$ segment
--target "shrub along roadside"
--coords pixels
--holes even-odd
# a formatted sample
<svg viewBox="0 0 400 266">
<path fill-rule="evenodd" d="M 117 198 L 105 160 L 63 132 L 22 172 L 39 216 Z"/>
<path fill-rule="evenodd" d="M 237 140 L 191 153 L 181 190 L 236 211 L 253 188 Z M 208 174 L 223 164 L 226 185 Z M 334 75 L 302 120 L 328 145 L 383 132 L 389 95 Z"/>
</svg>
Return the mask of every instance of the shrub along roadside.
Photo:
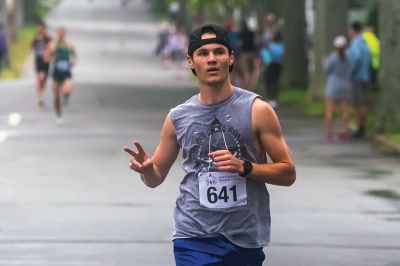
<svg viewBox="0 0 400 266">
<path fill-rule="evenodd" d="M 308 94 L 307 90 L 301 89 L 285 89 L 280 92 L 279 101 L 280 105 L 284 105 L 295 106 L 301 109 L 307 117 L 319 118 L 324 119 L 325 110 L 324 101 L 322 100 L 310 101 L 308 98 Z M 367 127 L 367 131 L 374 137 L 378 135 L 376 132 L 377 130 L 376 126 L 378 117 L 377 116 L 377 109 L 379 97 L 379 92 L 375 91 L 369 92 L 369 115 Z M 389 143 L 393 143 L 393 147 L 400 146 L 400 133 L 387 133 L 380 136 L 385 138 Z M 351 116 L 354 117 L 354 110 L 351 110 Z M 353 121 L 354 125 L 356 123 Z"/>
<path fill-rule="evenodd" d="M 308 92 L 303 89 L 289 89 L 287 90 L 281 90 L 279 98 L 279 103 L 282 105 L 287 105 L 296 106 L 302 109 L 307 116 L 315 118 L 323 118 L 325 113 L 324 101 L 320 100 L 314 101 L 310 101 L 308 98 Z"/>
</svg>

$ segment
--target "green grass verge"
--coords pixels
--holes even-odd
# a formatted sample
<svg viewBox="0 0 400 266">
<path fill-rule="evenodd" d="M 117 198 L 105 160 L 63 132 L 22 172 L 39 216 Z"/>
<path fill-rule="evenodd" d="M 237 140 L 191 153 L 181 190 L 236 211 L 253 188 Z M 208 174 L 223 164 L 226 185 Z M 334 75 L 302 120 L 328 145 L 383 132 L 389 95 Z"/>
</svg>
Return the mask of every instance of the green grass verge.
<svg viewBox="0 0 400 266">
<path fill-rule="evenodd" d="M 280 91 L 279 101 L 280 105 L 295 106 L 299 107 L 303 111 L 306 116 L 314 118 L 319 118 L 323 119 L 325 112 L 324 100 L 316 100 L 312 102 L 308 99 L 308 94 L 307 90 L 301 89 L 288 89 Z M 376 125 L 377 119 L 377 106 L 379 97 L 379 93 L 375 91 L 376 92 L 370 92 L 368 96 L 369 108 L 369 116 L 367 126 L 367 132 L 370 132 L 372 135 L 377 129 Z M 389 133 L 384 135 L 388 140 L 400 146 L 400 133 Z M 350 108 L 350 115 L 354 118 L 354 112 L 353 108 Z M 355 120 L 351 123 L 355 124 Z"/>
<path fill-rule="evenodd" d="M 27 57 L 30 51 L 30 44 L 35 33 L 35 26 L 31 25 L 26 25 L 20 30 L 18 37 L 18 41 L 9 45 L 9 52 L 10 66 L 3 71 L 2 76 L 3 79 L 16 79 L 20 78 L 22 70 L 26 62 Z"/>
<path fill-rule="evenodd" d="M 308 98 L 308 94 L 307 90 L 301 89 L 287 89 L 281 91 L 279 97 L 279 104 L 284 105 L 297 106 L 302 109 L 307 116 L 315 118 L 320 118 L 324 117 L 325 108 L 323 100 L 319 100 L 311 101 Z"/>
<path fill-rule="evenodd" d="M 398 145 L 400 145 L 400 133 L 393 133 L 389 134 L 385 134 L 385 138 L 386 137 L 392 142 Z"/>
</svg>

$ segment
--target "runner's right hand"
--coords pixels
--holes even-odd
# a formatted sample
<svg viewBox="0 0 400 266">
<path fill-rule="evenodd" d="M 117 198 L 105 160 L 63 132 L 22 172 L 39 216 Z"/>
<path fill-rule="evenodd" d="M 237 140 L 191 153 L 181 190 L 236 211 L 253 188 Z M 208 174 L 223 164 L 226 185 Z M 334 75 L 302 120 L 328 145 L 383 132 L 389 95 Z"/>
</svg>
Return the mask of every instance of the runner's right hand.
<svg viewBox="0 0 400 266">
<path fill-rule="evenodd" d="M 131 149 L 127 146 L 124 147 L 124 151 L 131 155 L 133 157 L 130 161 L 130 168 L 135 171 L 139 173 L 144 174 L 148 169 L 152 168 L 153 162 L 150 156 L 145 152 L 143 148 L 139 142 L 135 140 L 134 142 L 133 142 L 136 147 L 138 151 L 139 152 L 136 152 Z"/>
</svg>

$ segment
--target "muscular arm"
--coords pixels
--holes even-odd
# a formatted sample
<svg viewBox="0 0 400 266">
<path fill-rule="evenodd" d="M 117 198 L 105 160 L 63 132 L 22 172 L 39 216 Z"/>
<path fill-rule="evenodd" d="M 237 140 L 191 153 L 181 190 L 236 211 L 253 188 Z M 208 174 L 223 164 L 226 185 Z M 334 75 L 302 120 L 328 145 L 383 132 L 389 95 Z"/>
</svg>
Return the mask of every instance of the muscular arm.
<svg viewBox="0 0 400 266">
<path fill-rule="evenodd" d="M 290 151 L 282 134 L 280 125 L 277 117 L 273 109 L 266 103 L 257 98 L 253 104 L 252 112 L 253 130 L 261 146 L 262 152 L 266 151 L 273 163 L 261 164 L 253 163 L 253 169 L 249 177 L 258 181 L 276 185 L 289 186 L 294 183 L 296 176 L 295 168 L 291 156 Z"/>
<path fill-rule="evenodd" d="M 169 116 L 167 116 L 162 129 L 160 142 L 152 158 L 144 151 L 139 142 L 135 141 L 135 144 L 138 149 L 137 153 L 124 146 L 124 150 L 133 156 L 130 167 L 133 170 L 140 173 L 142 181 L 149 187 L 156 187 L 164 181 L 172 165 L 176 159 L 179 152 L 179 146 L 176 139 L 176 132 Z"/>
<path fill-rule="evenodd" d="M 290 186 L 295 181 L 296 177 L 295 168 L 290 153 L 289 149 L 282 135 L 280 125 L 275 113 L 269 105 L 257 98 L 252 105 L 252 129 L 255 142 L 254 144 L 258 149 L 260 153 L 268 153 L 273 163 L 268 163 L 262 164 L 252 163 L 253 169 L 247 177 L 256 180 L 260 182 L 284 186 Z M 243 165 L 244 161 L 234 156 L 227 150 L 220 150 L 208 154 L 214 161 L 217 166 L 219 171 L 225 171 L 235 173 L 243 173 L 244 169 Z"/>
</svg>

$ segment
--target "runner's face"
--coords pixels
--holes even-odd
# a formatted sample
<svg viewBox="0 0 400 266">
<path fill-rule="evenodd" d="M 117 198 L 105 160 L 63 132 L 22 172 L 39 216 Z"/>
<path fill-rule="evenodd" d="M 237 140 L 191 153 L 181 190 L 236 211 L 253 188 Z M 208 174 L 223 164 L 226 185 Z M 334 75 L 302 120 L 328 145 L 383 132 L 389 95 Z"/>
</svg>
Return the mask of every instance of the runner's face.
<svg viewBox="0 0 400 266">
<path fill-rule="evenodd" d="M 202 46 L 194 52 L 192 57 L 188 57 L 188 62 L 190 67 L 195 69 L 198 78 L 200 82 L 211 84 L 222 83 L 228 79 L 229 71 L 229 67 L 234 61 L 233 54 L 230 54 L 227 47 L 223 45 L 215 43 L 204 45 Z M 215 38 L 216 34 L 206 33 L 202 35 L 202 39 Z"/>
<path fill-rule="evenodd" d="M 65 29 L 63 28 L 59 28 L 58 31 L 58 35 L 59 39 L 62 39 L 60 40 L 64 39 L 65 35 Z"/>
</svg>

